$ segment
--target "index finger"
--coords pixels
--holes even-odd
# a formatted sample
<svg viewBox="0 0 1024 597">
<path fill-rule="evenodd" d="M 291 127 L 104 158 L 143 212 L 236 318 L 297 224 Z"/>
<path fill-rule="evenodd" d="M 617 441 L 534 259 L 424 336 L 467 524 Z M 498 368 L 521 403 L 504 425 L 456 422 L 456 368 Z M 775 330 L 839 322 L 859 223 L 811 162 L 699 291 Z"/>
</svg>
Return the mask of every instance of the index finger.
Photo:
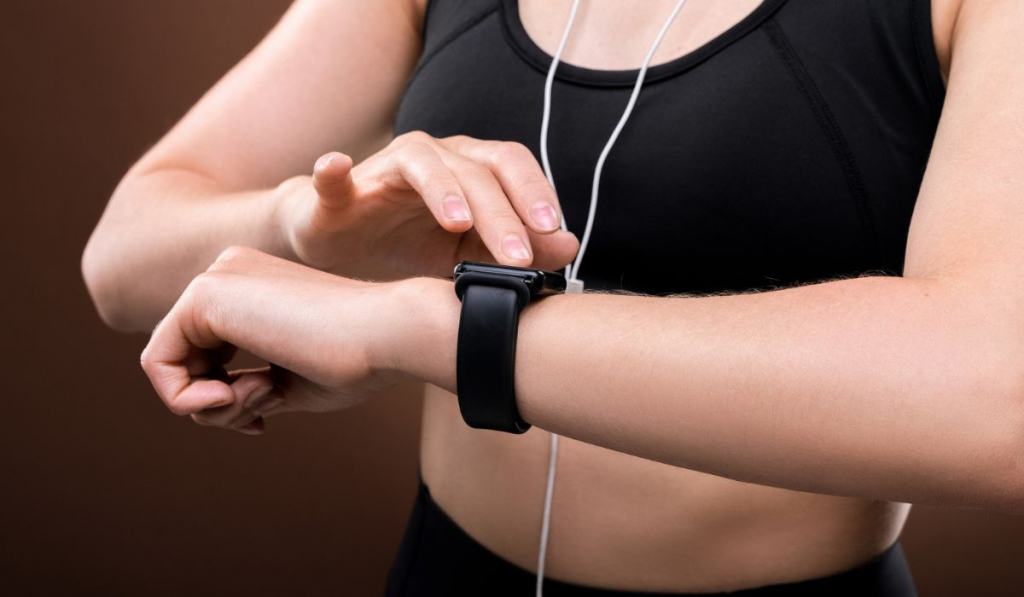
<svg viewBox="0 0 1024 597">
<path fill-rule="evenodd" d="M 491 170 L 523 222 L 534 232 L 547 234 L 560 229 L 563 216 L 556 193 L 531 151 L 521 143 L 504 141 L 485 141 L 463 136 L 457 136 L 439 140 L 450 150 L 485 166 Z"/>
<path fill-rule="evenodd" d="M 189 332 L 183 324 L 191 317 L 184 316 L 179 303 L 160 323 L 154 331 L 140 358 L 140 363 L 148 379 L 167 408 L 177 415 L 190 415 L 206 409 L 232 404 L 235 398 L 233 388 L 223 381 L 204 376 L 220 364 L 210 361 L 216 357 L 213 349 L 221 347 L 224 343 L 212 338 L 203 338 Z"/>
</svg>

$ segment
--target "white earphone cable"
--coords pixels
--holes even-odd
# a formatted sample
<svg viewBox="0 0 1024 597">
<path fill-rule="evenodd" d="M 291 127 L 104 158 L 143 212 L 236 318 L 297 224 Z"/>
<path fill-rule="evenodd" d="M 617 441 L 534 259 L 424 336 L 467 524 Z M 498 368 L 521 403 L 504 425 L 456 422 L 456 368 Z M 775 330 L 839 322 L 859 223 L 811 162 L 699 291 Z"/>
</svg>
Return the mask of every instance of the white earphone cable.
<svg viewBox="0 0 1024 597">
<path fill-rule="evenodd" d="M 546 176 L 551 186 L 556 188 L 548 154 L 547 141 L 550 122 L 552 89 L 556 70 L 567 43 L 581 0 L 574 0 L 566 26 L 546 77 L 544 92 L 544 106 L 542 120 L 540 149 L 542 165 Z M 543 509 L 542 524 L 539 542 L 536 590 L 537 597 L 542 597 L 544 572 L 546 560 L 546 553 L 550 528 L 551 506 L 556 474 L 559 437 L 556 433 L 550 433 L 549 459 Z M 572 280 L 572 264 L 566 267 L 566 277 Z M 563 215 L 560 228 L 567 231 L 567 225 Z"/>
<path fill-rule="evenodd" d="M 550 107 L 554 78 L 556 70 L 568 41 L 571 30 L 580 4 L 580 0 L 574 0 L 567 23 L 547 74 L 544 89 L 544 106 L 542 118 L 540 151 L 542 164 L 545 174 L 550 184 L 554 187 L 554 179 L 550 164 L 547 143 L 551 112 Z M 561 224 L 563 230 L 567 230 L 564 217 Z"/>
<path fill-rule="evenodd" d="M 675 7 L 661 28 L 644 59 L 625 110 L 599 156 L 594 172 L 587 220 L 576 259 L 566 267 L 566 276 L 569 281 L 569 291 L 582 292 L 582 285 L 578 279 L 578 273 L 591 236 L 597 206 L 600 180 L 604 165 L 611 150 L 625 126 L 637 102 L 650 62 L 686 0 L 677 0 Z M 553 83 L 559 62 L 566 46 L 578 11 L 580 0 L 574 0 L 564 32 L 547 74 L 545 83 L 540 145 L 542 166 L 550 184 L 554 189 L 555 183 L 550 164 L 547 143 L 550 123 Z M 542 597 L 544 573 L 548 541 L 559 443 L 559 435 L 551 433 L 549 460 L 538 554 L 536 597 Z M 567 225 L 563 215 L 561 226 L 563 230 L 567 230 Z"/>
</svg>

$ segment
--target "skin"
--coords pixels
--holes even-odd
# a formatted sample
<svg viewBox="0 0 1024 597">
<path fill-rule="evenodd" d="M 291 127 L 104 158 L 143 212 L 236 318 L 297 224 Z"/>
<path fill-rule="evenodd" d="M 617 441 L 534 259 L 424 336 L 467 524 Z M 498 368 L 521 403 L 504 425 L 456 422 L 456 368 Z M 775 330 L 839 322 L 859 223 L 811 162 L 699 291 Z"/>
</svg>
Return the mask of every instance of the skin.
<svg viewBox="0 0 1024 597">
<path fill-rule="evenodd" d="M 271 34 L 212 89 L 121 180 L 83 254 L 82 270 L 100 314 L 110 326 L 123 331 L 150 330 L 196 274 L 200 273 L 229 245 L 243 245 L 345 276 L 382 280 L 449 273 L 458 259 L 496 260 L 509 265 L 563 266 L 579 248 L 575 236 L 557 229 L 561 214 L 558 201 L 528 149 L 518 144 L 461 137 L 439 140 L 418 132 L 388 140 L 399 96 L 419 53 L 419 30 L 423 7 L 406 1 L 303 0 L 294 4 Z M 332 151 L 339 138 L 347 153 Z"/>
<path fill-rule="evenodd" d="M 896 540 L 910 501 L 1024 512 L 1024 339 L 1024 286 L 1015 274 L 1024 250 L 1016 225 L 1023 217 L 1024 172 L 1017 157 L 1024 140 L 1023 8 L 1013 0 L 966 0 L 933 4 L 937 49 L 949 84 L 946 105 L 910 228 L 904 277 L 867 276 L 729 296 L 652 297 L 598 293 L 549 297 L 529 307 L 521 318 L 515 386 L 521 412 L 536 428 L 522 437 L 469 430 L 460 420 L 453 392 L 458 303 L 449 282 L 436 277 L 435 267 L 481 246 L 509 264 L 500 242 L 510 230 L 528 241 L 533 261 L 562 265 L 575 253 L 575 240 L 539 228 L 528 210 L 537 199 L 558 206 L 539 184 L 525 201 L 509 192 L 512 175 L 536 181 L 536 170 L 520 149 L 482 140 L 406 138 L 440 157 L 430 180 L 458 181 L 426 190 L 408 172 L 429 162 L 392 143 L 375 154 L 373 122 L 387 122 L 383 106 L 354 119 L 358 105 L 288 120 L 272 109 L 293 92 L 313 106 L 346 100 L 344 90 L 274 85 L 269 97 L 251 92 L 275 72 L 326 82 L 336 67 L 371 92 L 397 92 L 399 78 L 355 58 L 379 41 L 371 25 L 416 28 L 417 6 L 311 1 L 298 3 L 278 29 L 126 176 L 82 259 L 87 281 L 105 319 L 121 328 L 145 328 L 164 314 L 142 356 L 143 367 L 167 407 L 198 422 L 259 434 L 266 415 L 341 409 L 384 394 L 403 380 L 427 381 L 421 461 L 424 477 L 441 506 L 476 539 L 521 567 L 534 568 L 549 430 L 564 435 L 547 572 L 555 578 L 611 588 L 676 591 L 730 590 L 829 574 L 858 564 Z M 626 68 L 645 48 L 628 45 L 632 30 L 594 10 L 583 16 L 598 30 L 567 50 L 568 62 L 600 68 Z M 659 62 L 695 47 L 748 12 L 752 3 L 694 4 L 692 27 L 676 27 Z M 419 248 L 445 246 L 439 257 L 412 264 L 405 241 L 387 245 L 371 228 L 406 221 L 397 212 L 447 231 Z M 323 159 L 310 178 L 296 178 L 287 170 L 329 137 L 321 130 L 342 113 L 331 134 L 348 134 L 354 163 Z M 524 23 L 542 48 L 553 48 L 566 3 L 523 3 Z M 472 226 L 446 221 L 437 201 L 455 193 L 467 200 Z M 225 371 L 235 346 L 274 364 L 252 371 Z M 341 45 L 312 53 L 312 64 L 289 70 L 301 38 Z M 344 28 L 362 10 L 353 39 L 318 34 L 325 18 Z M 174 252 L 160 239 L 160 218 L 179 218 Z M 638 31 L 660 20 L 670 3 L 652 1 Z M 351 233 L 378 244 L 374 253 L 348 241 Z M 264 191 L 251 189 L 286 176 L 292 182 Z M 141 292 L 136 276 L 151 275 L 156 287 Z M 288 129 L 281 145 L 257 143 Z M 216 218 L 249 217 L 250 228 Z M 409 57 L 393 57 L 395 68 L 411 66 Z"/>
</svg>

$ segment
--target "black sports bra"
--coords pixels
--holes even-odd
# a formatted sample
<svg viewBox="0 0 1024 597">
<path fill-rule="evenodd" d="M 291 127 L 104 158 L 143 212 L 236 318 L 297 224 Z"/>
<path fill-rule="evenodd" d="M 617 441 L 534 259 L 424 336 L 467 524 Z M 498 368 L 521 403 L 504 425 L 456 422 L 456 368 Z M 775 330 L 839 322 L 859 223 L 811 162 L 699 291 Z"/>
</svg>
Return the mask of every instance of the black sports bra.
<svg viewBox="0 0 1024 597">
<path fill-rule="evenodd" d="M 620 289 L 653 294 L 730 291 L 774 287 L 868 272 L 901 275 L 908 228 L 943 102 L 944 88 L 932 40 L 930 0 L 765 0 L 751 14 L 704 46 L 672 61 L 651 68 L 635 111 L 606 163 L 593 235 L 579 274 L 589 288 Z M 459 134 L 524 143 L 538 156 L 544 78 L 551 59 L 525 32 L 515 0 L 430 0 L 424 30 L 424 52 L 402 98 L 395 124 L 396 134 L 419 129 L 439 137 Z M 549 143 L 552 168 L 569 229 L 579 235 L 585 222 L 594 165 L 627 100 L 637 72 L 597 70 L 562 64 L 557 71 Z"/>
</svg>

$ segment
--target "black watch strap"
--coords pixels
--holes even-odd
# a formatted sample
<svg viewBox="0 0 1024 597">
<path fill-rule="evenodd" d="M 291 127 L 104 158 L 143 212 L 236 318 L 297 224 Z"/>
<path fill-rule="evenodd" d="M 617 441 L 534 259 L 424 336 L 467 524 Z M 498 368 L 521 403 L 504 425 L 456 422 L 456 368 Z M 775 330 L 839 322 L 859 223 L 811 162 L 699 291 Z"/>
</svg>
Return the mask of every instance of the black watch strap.
<svg viewBox="0 0 1024 597">
<path fill-rule="evenodd" d="M 515 358 L 520 310 L 529 302 L 530 294 L 525 285 L 514 281 L 506 287 L 472 283 L 470 279 L 464 279 L 461 290 L 462 305 L 458 336 L 457 365 L 457 392 L 461 414 L 468 425 L 475 428 L 498 430 L 514 433 L 523 433 L 531 427 L 519 416 L 514 389 Z"/>
</svg>

